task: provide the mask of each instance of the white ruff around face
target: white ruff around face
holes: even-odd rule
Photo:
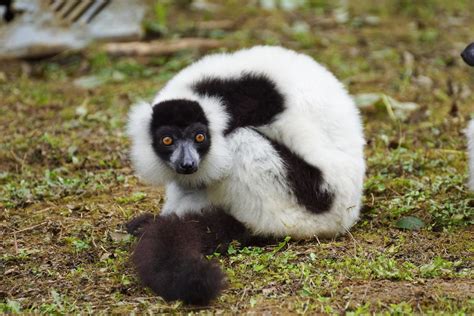
[[[196,173],[189,175],[184,175],[178,174],[173,170],[154,153],[152,146],[152,140],[150,134],[150,126],[152,111],[152,105],[145,102],[141,102],[133,107],[129,114],[128,133],[132,141],[131,154],[131,160],[134,168],[138,176],[146,182],[155,185],[165,185],[169,183],[176,182],[187,188],[200,188],[225,176],[228,172],[231,162],[231,154],[228,152],[225,138],[222,134],[222,130],[226,126],[221,124],[210,124],[209,129],[211,134],[212,140],[210,149],[208,153],[200,163],[200,167]],[[225,124],[226,120],[226,116],[216,117]]]
[[[229,54],[210,55],[182,70],[157,94],[152,104],[173,99],[188,99],[200,103],[210,124],[211,146],[209,153],[202,161],[198,172],[192,175],[177,175],[156,156],[152,150],[149,131],[152,109],[149,104],[142,103],[131,110],[128,129],[132,142],[131,159],[138,175],[151,184],[167,184],[167,202],[163,212],[181,214],[199,210],[209,204],[220,205],[257,234],[279,236],[290,235],[296,238],[307,238],[315,236],[333,236],[347,231],[358,220],[365,168],[363,153],[364,140],[362,126],[358,110],[340,82],[328,71],[309,57],[280,47],[259,46]],[[283,145],[307,163],[321,171],[324,181],[323,186],[334,194],[334,200],[329,211],[319,214],[310,212],[298,204],[289,187],[285,164],[265,137],[250,128],[239,128],[226,137],[222,135],[229,122],[229,115],[219,98],[201,97],[192,91],[192,85],[201,79],[211,77],[226,79],[239,78],[244,73],[263,74],[273,82],[285,101],[283,112],[277,115],[270,124],[257,127],[258,131],[270,139]]]

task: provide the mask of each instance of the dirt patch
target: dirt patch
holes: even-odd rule
[[[465,280],[461,279],[443,280],[437,279],[435,280],[421,280],[410,282],[402,281],[374,280],[368,282],[364,281],[348,282],[343,283],[343,292],[347,292],[343,297],[348,300],[348,306],[354,308],[367,302],[375,306],[379,304],[389,305],[404,302],[414,306],[427,306],[433,303],[440,302],[441,299],[449,299],[461,303],[473,298],[474,296],[474,280]]]

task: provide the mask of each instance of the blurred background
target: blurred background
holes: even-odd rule
[[[147,1],[95,0],[0,1],[0,48],[0,233],[1,267],[5,273],[0,286],[0,312],[23,311],[68,313],[86,310],[116,312],[181,310],[179,305],[166,305],[137,284],[127,263],[131,241],[121,228],[127,219],[143,211],[159,212],[163,199],[162,190],[142,185],[134,176],[128,160],[128,142],[124,130],[128,109],[139,99],[149,100],[175,73],[207,53],[232,51],[259,44],[280,45],[309,55],[332,71],[346,86],[362,111],[367,141],[366,152],[368,168],[362,217],[350,236],[326,243],[295,243],[281,255],[264,256],[265,250],[246,250],[218,260],[227,265],[231,288],[216,304],[213,311],[285,311],[341,313],[345,311],[451,311],[472,312],[472,232],[474,202],[465,185],[467,178],[466,142],[463,131],[474,112],[474,72],[460,58],[461,51],[474,39],[474,1],[342,0],[175,0]]]

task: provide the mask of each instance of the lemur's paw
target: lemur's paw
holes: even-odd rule
[[[144,232],[146,227],[147,226],[155,221],[155,215],[151,213],[146,213],[138,216],[126,223],[126,231],[130,234],[136,237],[137,237],[141,236]]]

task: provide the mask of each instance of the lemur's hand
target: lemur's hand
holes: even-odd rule
[[[469,65],[474,67],[474,42],[467,46],[461,54],[461,56],[465,62]]]
[[[136,237],[140,237],[144,232],[147,226],[154,222],[155,218],[155,215],[151,213],[146,213],[138,216],[133,219],[126,224],[126,229],[128,233]]]

